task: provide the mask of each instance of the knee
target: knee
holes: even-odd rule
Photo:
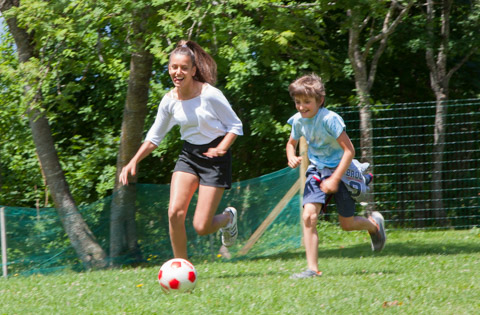
[[[305,207],[302,216],[304,224],[307,227],[316,226],[318,219],[318,215],[315,209],[316,208]]]
[[[170,209],[169,210],[168,215],[169,219],[169,223],[174,226],[176,225],[183,224],[184,224],[185,221],[186,211],[180,208],[176,208],[174,207]]]
[[[195,230],[198,235],[203,236],[210,234],[209,228],[208,228],[207,224],[203,223],[195,222],[194,220],[193,225],[193,226]]]
[[[350,222],[350,220],[341,220],[340,222],[340,226],[342,230],[346,231],[350,231],[354,230],[353,222]]]

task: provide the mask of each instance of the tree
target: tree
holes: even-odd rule
[[[47,184],[50,189],[58,214],[74,248],[83,264],[88,268],[101,268],[106,266],[106,254],[96,241],[92,233],[86,224],[78,210],[71,194],[58,158],[49,124],[42,103],[41,82],[40,77],[33,81],[24,83],[25,95],[29,103],[27,111],[30,127],[42,170],[46,177]],[[21,65],[28,67],[32,61],[38,60],[38,52],[35,47],[35,38],[34,33],[20,26],[18,21],[11,9],[20,5],[19,0],[5,0],[0,3],[0,11],[7,16],[6,21],[17,46],[18,57]]]
[[[147,22],[153,14],[153,9],[149,4],[144,7],[134,9],[132,15],[132,50],[130,62],[130,70],[127,93],[123,116],[120,146],[117,159],[117,170],[115,180],[115,192],[112,202],[110,220],[110,257],[114,261],[122,255],[131,256],[135,262],[141,260],[141,255],[137,240],[135,213],[136,190],[135,185],[138,175],[129,179],[130,185],[124,187],[118,180],[121,170],[135,154],[142,142],[148,99],[149,83],[152,73],[153,55],[147,48],[146,38],[147,28]]]
[[[393,32],[408,12],[414,1],[409,1],[406,6],[402,6],[398,1],[394,0],[390,2],[388,9],[383,9],[384,3],[370,5],[366,7],[354,6],[351,8],[347,9],[348,25],[348,57],[354,73],[356,92],[358,99],[361,135],[361,155],[364,160],[369,161],[373,168],[373,146],[371,102],[371,90],[374,83],[379,61],[386,47],[389,37]],[[381,27],[375,22],[381,20]],[[363,38],[365,41],[364,45],[361,43]],[[378,45],[375,49],[374,45]],[[379,27],[378,31],[375,30]]]
[[[435,123],[433,147],[432,194],[432,203],[435,210],[434,214],[442,226],[446,220],[446,210],[443,205],[442,181],[443,157],[445,149],[447,118],[447,108],[444,103],[449,99],[449,85],[452,77],[478,49],[480,36],[478,36],[480,7],[478,1],[467,2],[465,6],[457,2],[457,10],[461,13],[456,16],[459,33],[454,44],[451,37],[451,22],[454,0],[445,0],[437,2],[429,0],[425,1],[426,9],[426,28],[427,32],[426,62],[430,72],[430,86],[435,95],[436,101]],[[452,65],[449,69],[449,60]],[[458,17],[464,17],[464,21]]]

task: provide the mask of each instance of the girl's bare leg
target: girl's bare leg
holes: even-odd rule
[[[213,233],[217,231],[222,227],[226,226],[230,219],[230,215],[222,213],[217,215],[215,213],[220,203],[225,188],[200,185],[199,190],[197,206],[194,214],[193,225],[196,231],[200,235],[205,235]]]
[[[169,227],[170,237],[173,253],[175,258],[181,258],[188,259],[187,248],[187,239],[185,225],[185,220],[189,205],[192,197],[199,185],[199,181],[198,177],[192,174],[183,172],[174,172],[172,176],[170,194],[170,199],[168,212],[169,218]]]

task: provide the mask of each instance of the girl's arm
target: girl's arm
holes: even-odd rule
[[[329,177],[320,184],[320,188],[327,194],[332,194],[338,191],[338,186],[342,178],[346,171],[349,167],[355,155],[355,150],[353,145],[350,139],[344,130],[337,139],[337,141],[344,151],[342,158],[339,164],[331,176]]]
[[[227,132],[227,133],[222,141],[214,148],[209,148],[207,152],[203,153],[206,156],[211,158],[225,155],[226,154],[228,150],[234,142],[237,136],[236,134],[229,132]]]
[[[286,153],[289,167],[294,168],[298,167],[301,163],[302,159],[302,157],[296,155],[296,151],[298,143],[298,141],[294,139],[290,136],[286,146]]]
[[[122,168],[122,171],[119,177],[120,182],[124,185],[128,185],[128,175],[136,176],[137,167],[138,163],[151,153],[157,146],[150,141],[146,140],[141,146],[135,155],[130,161],[127,165]]]

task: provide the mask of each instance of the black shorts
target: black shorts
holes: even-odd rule
[[[179,171],[196,175],[199,179],[201,185],[217,187],[222,187],[230,190],[232,181],[232,161],[231,152],[230,148],[224,156],[211,158],[203,155],[210,148],[215,147],[222,141],[224,137],[220,137],[207,144],[201,145],[195,145],[185,141],[181,152],[174,168],[174,172]]]

